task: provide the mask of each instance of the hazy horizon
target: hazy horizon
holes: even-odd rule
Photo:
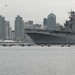
[[[54,1],[56,0],[0,0],[0,15],[4,16],[7,21],[10,21],[11,26],[14,30],[14,21],[16,16],[19,15],[22,17],[23,17],[23,19],[25,22],[29,20],[33,20],[34,24],[35,23],[43,24],[43,18],[47,17],[50,13],[54,13],[56,15],[57,23],[63,24],[65,21],[66,20],[67,20],[69,16],[68,11],[69,13],[71,9],[75,11],[75,7],[74,9],[75,3],[74,5],[75,1],[73,0],[65,0],[67,1],[59,0]]]

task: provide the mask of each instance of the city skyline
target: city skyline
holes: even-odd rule
[[[33,20],[35,24],[36,23],[43,24],[43,18],[47,16],[48,14],[53,13],[56,15],[57,19],[57,23],[63,24],[68,17],[69,14],[67,13],[71,10],[69,9],[75,10],[74,5],[75,7],[74,3],[75,1],[73,0],[65,0],[67,1],[60,0],[54,1],[56,0],[43,0],[45,1],[41,0],[36,1],[38,0],[30,0],[32,1],[28,0],[18,0],[20,1],[16,0],[1,0],[0,3],[0,15],[4,16],[6,19],[7,20],[9,20],[11,24],[11,27],[14,28],[14,21],[16,16],[19,15],[22,17],[23,17],[23,19],[24,21]]]
[[[29,40],[25,38],[25,34],[27,34],[32,37],[34,36],[31,36],[34,34],[35,35],[34,38],[36,35],[35,34],[35,33],[39,34],[37,36],[40,35],[38,36],[42,35],[37,33],[38,32],[39,32],[42,33],[40,32],[45,31],[44,34],[45,34],[46,30],[50,36],[50,32],[59,33],[59,35],[62,31],[65,35],[65,33],[69,33],[69,34],[73,32],[74,35],[75,29],[75,12],[74,11],[70,11],[72,12],[68,12],[70,13],[69,18],[69,20],[66,20],[64,24],[64,26],[62,26],[58,23],[56,23],[56,15],[52,13],[48,15],[47,16],[47,17],[43,19],[43,25],[39,24],[33,24],[35,23],[31,20],[28,20],[27,22],[23,20],[23,18],[19,15],[18,14],[15,18],[14,24],[15,22],[14,26],[14,30],[13,32],[10,26],[10,21],[8,21],[5,19],[6,18],[1,15],[0,16],[0,39],[4,40],[8,40],[11,39],[17,41],[24,41],[27,40],[25,41]],[[33,32],[33,31],[35,32],[32,34],[31,32]],[[28,31],[28,32],[25,31],[29,30]],[[30,31],[30,34],[29,32]],[[36,32],[35,31],[38,31]]]

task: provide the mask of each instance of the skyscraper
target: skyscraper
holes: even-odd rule
[[[0,39],[3,40],[5,39],[5,18],[0,15]]]
[[[22,41],[24,38],[24,23],[22,19],[23,18],[18,15],[15,20],[15,40],[18,41]]]
[[[45,19],[44,17],[43,22],[44,29],[47,29],[48,21],[46,17]]]
[[[56,28],[56,16],[52,13],[48,15],[48,24],[47,29],[50,30],[55,30]]]

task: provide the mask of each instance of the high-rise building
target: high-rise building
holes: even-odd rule
[[[11,31],[10,22],[9,21],[5,21],[5,27],[6,25],[5,29],[6,35],[6,39],[11,39]]]
[[[48,15],[48,24],[47,29],[50,30],[55,30],[56,28],[56,16],[52,13]]]
[[[44,18],[43,21],[43,25],[44,29],[47,29],[48,22],[47,18]]]
[[[15,31],[13,29],[11,32],[12,38],[10,39],[15,40]]]
[[[11,41],[12,38],[12,33],[11,35],[12,28],[10,26],[8,29],[8,36]]]
[[[15,40],[18,41],[22,41],[24,38],[24,21],[21,19],[23,18],[18,15],[15,19]]]
[[[3,40],[5,39],[5,18],[0,15],[0,39]]]

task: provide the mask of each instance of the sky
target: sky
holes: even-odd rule
[[[6,18],[4,19],[11,22],[10,23],[13,30],[14,28],[14,24],[15,18],[17,15],[21,15],[19,16],[23,17],[23,19],[25,22],[29,20],[33,20],[35,25],[35,23],[43,24],[43,18],[47,18],[47,17],[50,13],[54,13],[56,16],[56,22],[61,24],[64,25],[62,24],[66,21],[65,20],[69,19],[68,16],[69,18],[69,13],[71,9],[74,11],[75,11],[75,0],[0,0],[0,15],[1,15]]]

